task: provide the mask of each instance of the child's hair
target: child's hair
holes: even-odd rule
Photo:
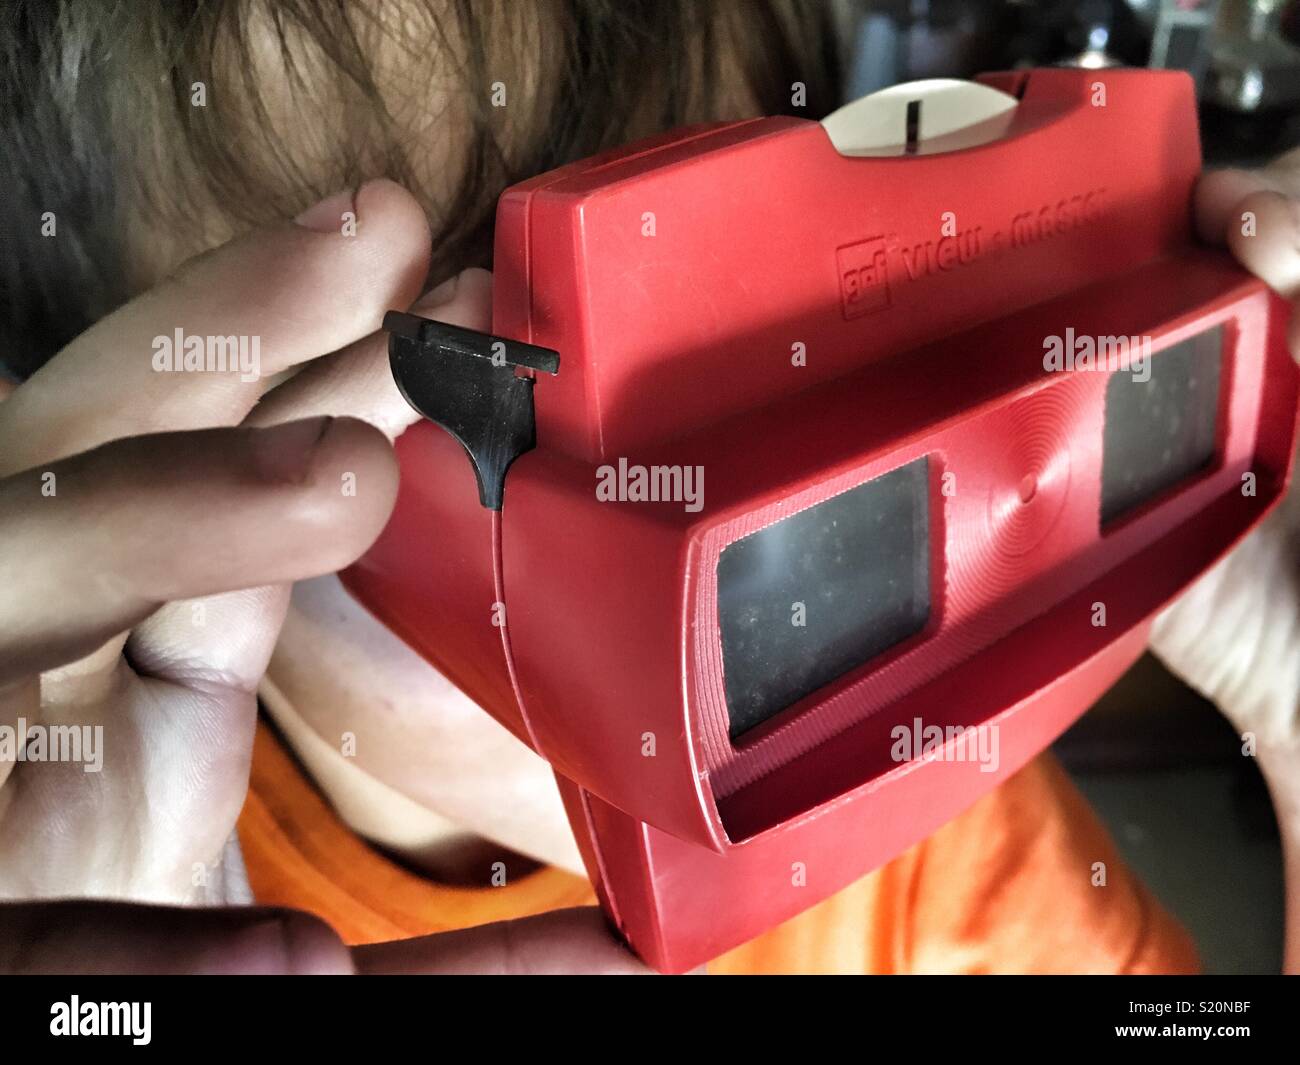
[[[434,228],[432,281],[469,265],[490,265],[493,204],[506,185],[580,157],[675,125],[767,113],[820,117],[837,103],[839,63],[830,10],[814,0],[191,0],[10,0],[0,17],[0,177],[8,201],[0,217],[5,250],[0,262],[0,357],[22,377],[139,288],[127,250],[146,248],[170,264],[254,225],[290,216],[315,199],[381,174],[411,187],[425,204]]]

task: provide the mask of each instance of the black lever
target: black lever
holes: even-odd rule
[[[451,433],[464,448],[474,468],[481,505],[492,510],[501,510],[506,471],[516,458],[536,445],[532,376],[516,376],[516,367],[554,375],[559,371],[559,355],[556,351],[394,311],[386,313],[382,328],[389,333],[390,368],[401,394],[414,409]]]

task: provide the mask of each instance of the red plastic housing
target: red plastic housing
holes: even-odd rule
[[[427,422],[401,438],[402,492],[386,533],[343,580],[362,603],[554,766],[587,866],[609,916],[644,960],[664,971],[685,971],[801,912],[925,837],[1050,744],[1143,650],[1151,616],[1246,533],[1285,492],[1295,440],[1298,374],[1285,349],[1285,304],[1226,257],[1192,242],[1189,202],[1201,161],[1191,80],[1170,72],[1039,70],[984,79],[1021,99],[1008,135],[993,143],[938,155],[859,159],[838,155],[819,123],[779,117],[684,131],[558,170],[507,190],[498,207],[494,332],[560,351],[560,374],[535,382],[538,446],[510,467],[500,519],[479,506],[471,466],[453,438]],[[924,455],[929,457],[931,610],[926,628],[734,741],[728,735],[717,598],[717,559],[728,543]],[[1066,333],[1152,337],[1153,354],[1216,323],[1225,327],[1217,447],[1209,466],[1112,526],[1100,522],[1102,431],[1108,373],[1045,373],[1043,338]],[[705,504],[599,501],[596,469],[624,458],[629,464],[702,466]],[[928,725],[998,726],[1000,764],[891,755],[891,729],[919,718]]]

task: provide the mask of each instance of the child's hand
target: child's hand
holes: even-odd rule
[[[29,900],[0,908],[0,968],[347,968],[356,961],[327,929],[312,920],[257,911],[165,911],[31,900],[74,897],[171,903],[232,901],[247,895],[236,850],[227,847],[247,789],[258,685],[282,623],[291,581],[337,571],[358,557],[381,531],[394,502],[398,470],[388,440],[417,417],[400,398],[388,372],[385,336],[375,332],[386,309],[412,306],[425,280],[430,251],[428,226],[417,202],[393,183],[378,181],[318,205],[293,224],[256,232],[198,258],[79,337],[0,405],[0,898]],[[491,278],[473,270],[414,304],[413,310],[469,327],[487,329]],[[564,936],[565,920],[591,925],[556,965],[627,967],[634,962],[595,923],[563,915],[540,924],[540,936]],[[184,367],[185,337],[208,348],[208,337],[245,339],[242,369],[168,369],[160,354],[180,335],[175,362]],[[420,964],[465,953],[453,938],[437,949],[412,945]],[[259,403],[268,377],[300,366],[305,369]],[[493,949],[491,931],[467,942]],[[380,953],[384,964],[402,964],[403,955]],[[494,954],[482,964],[515,964]]]
[[[1278,768],[1300,776],[1300,494],[1294,487],[1267,521],[1156,620],[1151,648],[1175,672],[1216,703],[1239,731],[1255,733],[1261,755]],[[1197,225],[1204,240],[1227,245],[1245,266],[1295,305],[1300,299],[1300,155],[1296,150],[1259,172],[1227,171],[1205,174],[1197,191]],[[1288,335],[1292,352],[1300,356],[1300,314],[1293,314]],[[1245,235],[1243,215],[1254,213],[1254,235]]]
[[[88,749],[100,734],[102,768],[81,762],[0,762],[0,897],[90,896],[179,902],[223,898],[219,861],[245,796],[256,707],[254,692],[278,632],[290,581],[339,569],[364,551],[383,527],[394,500],[398,470],[384,434],[360,421],[316,419],[264,429],[240,428],[266,386],[266,377],[351,344],[354,361],[382,350],[382,337],[369,337],[387,307],[410,304],[424,278],[427,234],[419,207],[400,188],[383,182],[360,191],[356,238],[290,224],[256,233],[200,257],[74,340],[0,406],[0,725],[31,732],[61,724],[77,731]],[[155,337],[173,341],[178,330],[187,337],[258,337],[261,378],[238,371],[157,370]],[[343,492],[346,474],[355,475],[355,495]]]

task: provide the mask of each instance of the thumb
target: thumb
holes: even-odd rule
[[[1283,156],[1262,170],[1224,170],[1205,173],[1198,186],[1195,199],[1195,214],[1198,233],[1205,241],[1227,246],[1242,265],[1287,300],[1300,300],[1300,149]],[[1289,335],[1292,351],[1300,357],[1300,315],[1293,315]]]
[[[325,923],[298,911],[251,907],[196,909],[76,900],[45,903],[0,904],[0,974],[342,974],[357,973],[564,974],[646,974],[650,971],[613,938],[596,908],[565,910],[453,932],[349,950]]]
[[[0,904],[0,974],[286,974],[349,973],[354,970],[348,950],[328,926],[305,913],[259,908],[197,909],[79,900],[38,903]]]

